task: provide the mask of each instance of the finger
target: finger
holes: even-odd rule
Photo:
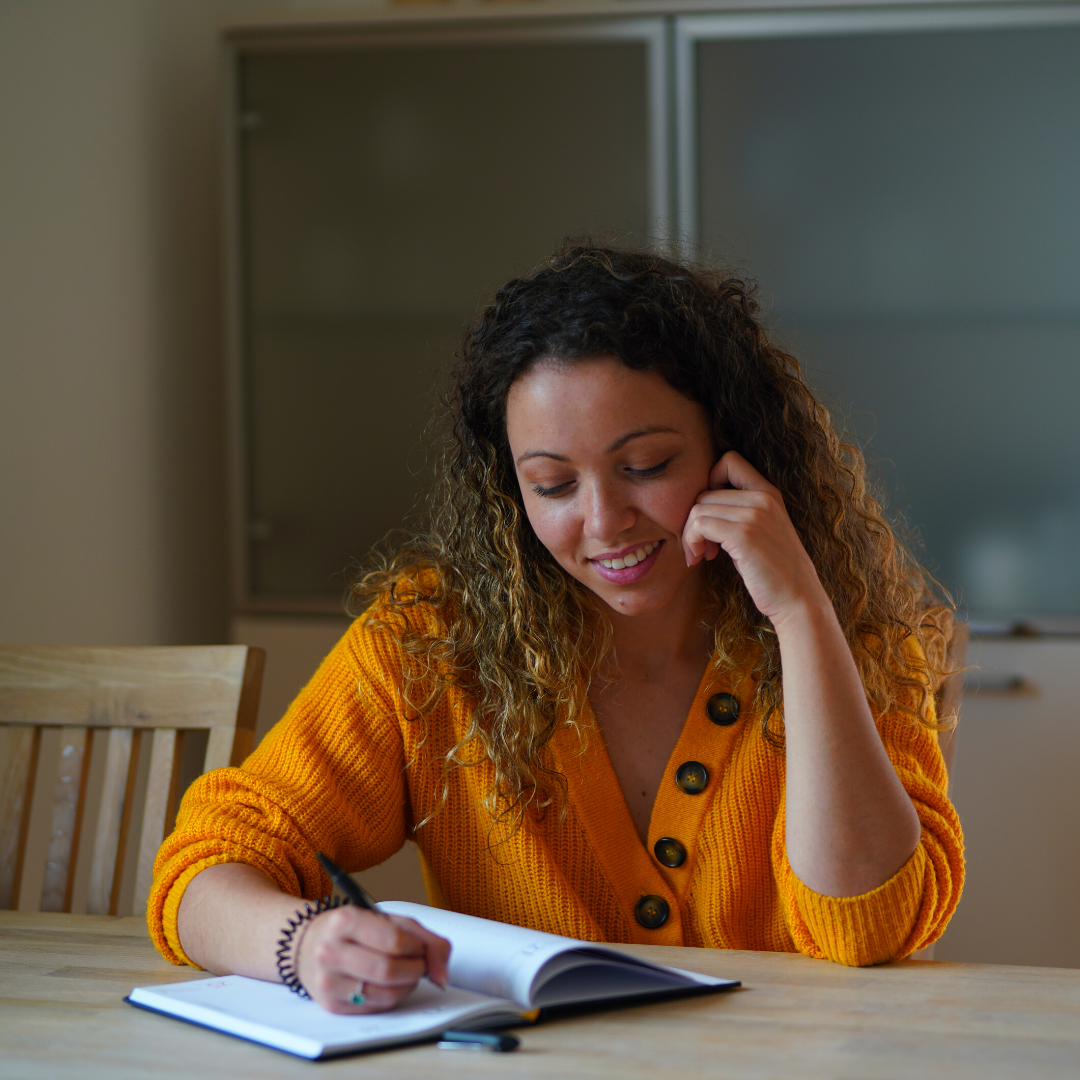
[[[379,912],[362,909],[353,905],[345,905],[321,916],[329,936],[355,943],[376,952],[397,956],[423,957],[425,950],[424,944],[412,930],[417,925],[411,921],[385,915]]]
[[[423,943],[428,977],[439,986],[445,988],[448,984],[448,964],[451,948],[450,942],[410,919],[402,920],[409,925],[410,931]]]
[[[689,522],[683,534],[682,541],[687,566],[696,565],[703,557],[707,562],[715,559],[723,547],[722,538],[717,528],[707,526],[699,516],[693,522]]]
[[[725,453],[715,464],[709,475],[709,490],[716,490],[730,487],[739,489],[775,491],[776,490],[748,461],[734,450]]]
[[[783,505],[775,489],[752,489],[724,488],[722,489],[710,489],[699,494],[695,503],[695,508],[706,506],[719,508],[726,507],[734,509],[741,508],[771,512],[779,509]]]
[[[728,543],[734,536],[731,526],[745,526],[757,531],[789,528],[790,524],[783,503],[775,489],[763,490],[726,489],[703,492],[689,513],[682,537],[688,566],[693,565],[703,556],[712,560],[719,550],[710,546],[715,543],[731,553]]]
[[[723,503],[699,503],[692,508],[682,538],[688,566],[694,565],[702,559],[713,560],[722,548],[732,554],[732,544],[737,545],[746,539],[748,529],[762,526],[764,516],[760,507]]]
[[[316,958],[322,967],[329,972],[346,976],[356,981],[362,980],[384,986],[413,986],[427,973],[427,965],[424,956],[395,956],[371,950],[363,946],[348,942],[343,942],[335,945],[329,942]]]
[[[312,999],[329,1011],[340,1014],[362,1014],[385,1011],[396,1007],[411,991],[413,987],[387,987],[338,974],[328,974],[317,982],[315,986],[306,988]],[[363,997],[362,1002],[357,1003],[356,997]]]

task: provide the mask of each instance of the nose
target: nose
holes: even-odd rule
[[[637,513],[626,497],[621,485],[597,480],[586,488],[583,527],[587,536],[606,545],[613,545],[619,536],[631,528],[636,523]]]

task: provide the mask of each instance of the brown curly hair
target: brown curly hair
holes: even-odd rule
[[[612,655],[612,633],[601,602],[561,568],[537,539],[527,519],[506,434],[506,401],[511,384],[539,360],[614,357],[634,370],[657,371],[673,388],[705,408],[719,452],[734,448],[782,492],[788,513],[830,596],[875,711],[898,709],[930,727],[948,724],[931,718],[928,702],[944,673],[952,607],[934,598],[932,581],[896,538],[868,486],[860,450],[839,441],[826,410],[807,388],[796,360],[769,342],[750,283],[704,266],[680,265],[656,253],[569,242],[532,273],[505,284],[464,336],[446,401],[451,422],[437,481],[430,491],[428,524],[355,582],[352,602],[365,606],[380,597],[407,654],[404,697],[422,719],[452,682],[468,686],[477,703],[468,732],[447,756],[445,785],[452,768],[476,762],[476,745],[494,765],[495,783],[487,801],[495,821],[516,829],[525,813],[561,803],[564,787],[544,750],[558,725],[571,724],[587,739],[582,719],[592,677]],[[758,612],[731,561],[721,557],[708,564],[704,577],[718,669],[731,671],[753,656],[753,693],[765,738],[782,748],[781,658],[772,624]],[[409,630],[403,608],[424,605],[424,631]]]

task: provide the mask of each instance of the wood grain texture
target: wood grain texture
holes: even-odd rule
[[[35,736],[35,729],[28,725],[0,726],[0,909],[9,908],[12,903],[16,867]]]
[[[515,1054],[454,1053],[421,1046],[315,1064],[132,1008],[120,1000],[134,986],[200,977],[200,973],[169,965],[152,950],[142,919],[0,912],[0,1076],[64,1080],[189,1077],[227,1080],[328,1077],[428,1080],[432,1077],[641,1080],[667,1076],[720,1077],[742,1080],[841,1078],[845,1080],[1017,1080],[1074,1080],[1080,1072],[1080,970],[907,962],[855,970],[797,955],[636,946],[627,951],[680,967],[743,980],[744,989],[726,994],[609,1010],[519,1030],[523,1046]]]
[[[46,862],[40,897],[40,910],[60,912],[65,909],[75,824],[78,813],[79,794],[83,772],[82,764],[88,730],[83,727],[67,727],[62,729],[56,774],[42,778],[52,786],[53,804]]]
[[[93,726],[200,728],[235,725],[249,652],[245,646],[194,646],[178,648],[101,648],[0,646],[0,719],[9,723],[83,724]]]
[[[27,806],[16,869],[17,883],[13,905],[20,911],[39,911],[46,862],[48,856],[55,787],[55,778],[61,750],[62,729],[55,727],[39,728],[35,758],[31,766],[32,786],[28,787]]]
[[[203,767],[203,772],[208,772],[214,769],[228,767],[232,761],[235,732],[231,727],[215,727],[210,729],[206,752]]]
[[[122,814],[117,849],[117,854],[108,914],[113,915],[134,914],[133,903],[138,853],[145,801],[148,787],[152,732],[136,729],[132,732],[132,750],[124,789]]]
[[[99,816],[93,844],[86,909],[89,914],[108,914],[110,909],[123,814],[125,789],[133,746],[133,730],[123,728],[112,728],[107,733],[106,756]]]
[[[94,851],[98,844],[98,830],[102,814],[109,749],[110,729],[90,728],[87,732],[87,746],[84,752],[84,765],[79,807],[73,839],[73,857],[75,861],[69,876],[69,893],[65,907],[69,911],[80,914],[87,913]]]
[[[166,813],[173,781],[173,768],[176,745],[176,731],[169,729],[157,729],[153,734],[142,819],[139,835],[135,864],[134,893],[131,906],[131,914],[144,914],[152,882],[154,861],[165,834]]]

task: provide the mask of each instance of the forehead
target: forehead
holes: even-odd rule
[[[666,428],[691,437],[708,436],[708,421],[703,408],[674,389],[657,372],[633,370],[611,356],[571,361],[543,360],[534,365],[511,384],[506,409],[507,434],[514,454],[521,453],[525,442],[531,447],[555,440],[560,442],[590,440],[608,443],[634,430]]]

